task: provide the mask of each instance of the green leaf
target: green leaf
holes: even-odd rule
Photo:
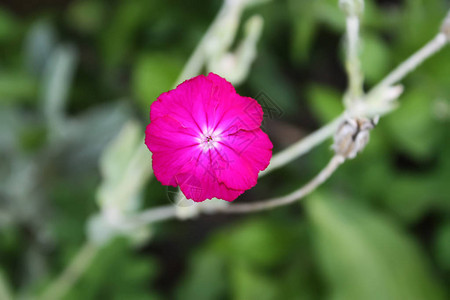
[[[67,56],[67,47],[57,47],[57,35],[55,26],[50,22],[46,20],[39,20],[32,23],[27,31],[24,48],[24,59],[27,70],[36,77],[43,77],[45,68],[48,76],[50,65],[55,69],[55,58]],[[54,50],[59,49],[58,52]],[[72,56],[74,54],[72,50]]]
[[[233,297],[231,298],[238,300],[266,300],[277,299],[277,287],[275,283],[271,278],[266,276],[243,261],[239,263],[235,263],[231,271]]]
[[[332,29],[337,32],[342,33],[345,29],[345,15],[339,8],[338,4],[336,0],[322,0],[317,2],[317,8],[316,13],[317,17],[321,22],[326,24]]]
[[[172,88],[182,67],[182,63],[177,60],[172,56],[160,53],[154,53],[141,56],[137,61],[134,67],[133,76],[133,91],[139,102],[147,111],[151,103],[156,100],[160,94],[169,90]]]
[[[440,266],[445,270],[450,271],[450,222],[448,222],[439,228],[435,241],[434,248],[436,257]]]
[[[276,226],[272,223],[261,220],[254,220],[249,222],[243,223],[239,226],[228,230],[222,233],[216,240],[215,247],[226,255],[232,258],[238,258],[244,260],[249,263],[260,266],[271,266],[283,260],[288,250],[290,243],[289,234],[283,230],[281,226]]]
[[[124,126],[122,130],[108,146],[105,150],[100,159],[100,168],[105,179],[112,180],[115,184],[122,179],[124,171],[132,158],[136,149],[136,145],[142,140],[142,136],[140,127],[136,122],[130,121]]]
[[[262,91],[287,115],[294,115],[298,107],[298,102],[291,100],[296,98],[296,92],[294,86],[290,84],[285,73],[281,67],[281,62],[276,58],[268,53],[262,52],[258,54],[258,59],[253,66],[251,73],[248,79],[248,83],[256,96]],[[262,62],[264,63],[258,63],[258,61]]]
[[[155,2],[143,0],[129,0],[125,1],[121,1],[117,6],[114,15],[109,19],[111,20],[102,36],[100,40],[105,65],[115,67],[124,61],[125,57],[130,53],[134,43],[133,42],[138,32],[139,27],[143,25],[150,16]]]
[[[209,300],[220,299],[220,296],[226,293],[227,288],[226,275],[226,261],[223,256],[207,248],[200,251],[193,256],[189,264],[189,270],[186,275],[177,291],[176,298],[182,300],[186,299]]]
[[[37,95],[37,83],[34,78],[27,74],[19,72],[15,73],[10,72],[8,73],[0,73],[0,104],[11,103],[22,101],[28,101]]]
[[[387,116],[385,120],[389,133],[392,137],[394,145],[404,152],[419,160],[431,157],[433,154],[441,138],[442,132],[432,114],[432,103],[429,91],[419,86],[418,88],[411,87],[400,100],[400,107],[391,114]]]
[[[313,112],[318,118],[322,123],[327,123],[335,118],[342,112],[344,108],[342,104],[342,98],[341,94],[337,91],[329,87],[318,85],[312,85],[308,91],[308,99],[310,107]]]
[[[77,1],[72,4],[67,11],[67,15],[66,19],[69,24],[79,31],[86,34],[93,34],[98,32],[101,28],[105,19],[106,7],[105,8],[106,3],[96,0],[93,1],[89,0],[83,0],[81,1]]]
[[[314,229],[313,238],[317,248],[319,262],[330,287],[330,298],[335,299],[355,300],[404,299],[412,300],[431,299],[443,299],[443,292],[434,277],[430,274],[427,263],[413,240],[394,224],[385,218],[367,209],[361,207],[354,201],[350,202],[330,196],[320,196],[316,195],[306,201],[308,214]]]
[[[292,57],[297,61],[303,63],[307,60],[317,28],[317,20],[314,13],[315,9],[315,1],[301,1],[295,0],[289,2],[290,10],[292,13],[293,26],[292,49]]]
[[[382,78],[389,71],[390,63],[390,54],[389,50],[384,41],[375,35],[367,34],[362,35],[362,50],[361,57],[362,69],[365,79],[370,83],[374,83]]]
[[[443,20],[448,9],[441,1],[425,0],[411,0],[405,2],[404,8],[402,10],[402,14],[401,34],[398,35],[398,40],[405,51],[407,50],[416,49],[420,47],[433,37],[439,29],[442,21]]]
[[[65,299],[69,300],[84,299],[109,299],[152,300],[159,299],[153,288],[149,286],[154,279],[157,273],[157,262],[149,256],[141,257],[134,252],[130,250],[130,245],[125,240],[117,239],[106,247],[102,248],[87,271]]]
[[[418,221],[425,214],[437,206],[440,192],[438,184],[439,176],[437,173],[422,173],[420,174],[410,174],[406,173],[394,174],[393,178],[394,182],[390,187],[389,191],[383,200],[398,216],[407,221],[411,222]]]
[[[134,211],[139,207],[140,203],[139,196],[147,180],[152,173],[151,164],[151,157],[144,143],[144,138],[142,134],[142,130],[136,121],[130,121],[123,126],[121,131],[118,135],[107,147],[100,159],[100,167],[103,178],[97,193],[97,200],[100,206],[113,206],[124,211]]]
[[[0,299],[7,300],[11,300],[13,299],[12,292],[6,277],[1,267],[0,269]]]
[[[18,33],[20,29],[20,23],[15,19],[14,19],[12,15],[2,8],[0,8],[0,42],[6,42],[17,37]]]
[[[307,228],[298,226],[298,220],[279,226],[284,222],[274,222],[269,219],[255,219],[239,223],[232,227],[228,227],[215,234],[207,244],[190,259],[189,266],[181,285],[177,292],[177,299],[199,299],[203,300],[216,299],[292,299],[293,295],[303,294],[299,299],[309,299],[304,294],[311,294],[312,271],[309,262],[309,248],[305,246],[307,239]],[[272,271],[275,267],[278,271],[275,275]],[[288,257],[290,262],[285,265]]]

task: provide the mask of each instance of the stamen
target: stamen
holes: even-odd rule
[[[218,147],[218,143],[217,142],[222,139],[221,138],[213,132],[211,132],[211,130],[206,129],[204,133],[203,132],[199,138],[199,145],[202,149],[204,151]]]

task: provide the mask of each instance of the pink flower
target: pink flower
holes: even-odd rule
[[[246,190],[251,188],[256,184],[259,171],[263,170],[268,166],[272,153],[272,144],[268,137],[260,128],[263,116],[262,108],[254,99],[238,95],[231,84],[216,74],[211,73],[207,76],[201,75],[184,82],[175,89],[162,94],[151,106],[150,118],[151,123],[147,126],[145,143],[153,154],[153,168],[156,178],[164,185],[178,186],[187,198],[199,202],[216,197],[228,201],[233,201]]]

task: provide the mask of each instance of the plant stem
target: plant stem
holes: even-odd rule
[[[209,210],[207,214],[223,213],[227,214],[242,213],[249,213],[256,212],[290,204],[302,199],[313,191],[330,177],[345,160],[345,158],[339,155],[334,155],[324,169],[310,181],[305,185],[286,196],[274,198],[251,203],[239,204],[234,204],[224,207],[220,207],[215,210]],[[175,207],[164,207],[156,208],[145,211],[139,215],[139,222],[143,225],[147,225],[159,221],[176,217],[175,212]],[[159,212],[165,212],[162,214]]]
[[[283,166],[297,158],[309,152],[314,147],[318,145],[334,134],[336,129],[345,118],[345,112],[331,122],[323,126],[323,127],[278,153],[274,155],[268,168],[259,174],[260,177],[264,176],[273,171]],[[397,67],[369,92],[366,98],[370,98],[377,92],[398,82],[428,58],[443,48],[448,43],[448,39],[444,33],[439,33],[429,42]]]
[[[223,17],[228,6],[227,1],[224,1],[222,6],[215,18],[202,38],[195,48],[177,79],[175,86],[186,80],[199,74],[203,67],[206,62],[205,47],[207,42],[216,28],[220,21]]]
[[[378,84],[373,88],[369,94],[372,94],[378,91],[393,85],[398,82],[402,79],[408,74],[416,68],[427,59],[440,50],[448,43],[448,39],[444,33],[440,32],[430,41],[424,46],[402,63],[390,73]]]
[[[246,204],[234,204],[211,213],[247,213],[260,211],[290,204],[307,196],[330,177],[345,160],[342,156],[335,155],[321,172],[308,183],[290,194],[285,196]],[[48,287],[41,298],[43,300],[59,300],[65,295],[87,269],[99,250],[94,244],[86,243],[81,249],[61,275]],[[313,133],[273,156],[271,163],[265,171],[260,173],[261,177],[301,156],[333,135],[339,125],[345,119],[345,112],[334,120]],[[437,36],[395,69],[375,87],[371,91],[367,97],[377,91],[395,84],[429,57],[439,51],[449,41],[444,33],[439,33]],[[359,61],[357,54],[357,40],[359,28],[359,20],[347,20],[349,46],[348,55],[349,93],[356,97],[362,95],[362,78]],[[203,46],[221,13],[220,11],[218,16],[195,50],[179,77],[178,82],[195,75],[200,71],[204,63]],[[136,221],[143,225],[177,217],[174,206],[165,206],[147,210],[141,213]]]
[[[329,163],[316,177],[303,187],[286,196],[247,204],[233,204],[216,212],[220,213],[245,213],[263,210],[289,204],[298,200],[310,193],[333,174],[333,173],[345,160],[340,156],[334,156]],[[308,152],[314,147],[333,135],[337,128],[346,117],[345,112],[328,124],[273,156],[271,163],[266,170],[259,174],[260,178],[277,169],[283,166],[302,155]],[[440,33],[430,42],[409,58],[391,73],[374,88],[370,93],[383,86],[387,87],[402,79],[407,73],[411,71],[427,58],[442,48],[448,42],[444,34]],[[140,217],[143,223],[147,224],[158,221],[175,217],[175,212],[166,207],[164,207],[164,214],[160,216],[154,213],[152,209],[145,211]]]
[[[81,275],[85,272],[98,252],[100,248],[90,243],[85,243],[63,272],[44,292],[40,299],[43,300],[59,300],[63,298],[70,289],[77,281]]]
[[[349,87],[348,85],[347,97],[348,97],[346,105],[351,106],[354,102],[359,101],[363,93],[363,77],[361,69],[361,63],[358,55],[359,41],[359,31],[360,21],[357,15],[348,15],[346,19],[346,23],[347,37],[346,35],[347,46],[346,50],[347,54],[346,61],[346,67],[348,75]]]
[[[288,195],[281,197],[264,200],[252,203],[240,204],[233,204],[217,212],[220,213],[247,213],[254,212],[271,209],[277,207],[281,206],[288,205],[303,198],[309,194],[313,191],[330,177],[336,170],[345,160],[341,155],[335,155],[321,172],[309,182],[305,185]]]
[[[283,166],[297,158],[309,152],[313,148],[321,143],[334,134],[337,128],[344,119],[345,115],[343,114],[321,128],[298,141],[287,148],[279,152],[272,157],[270,165],[263,171],[259,173],[259,177],[264,176],[273,171]]]
[[[168,205],[166,206],[162,206],[151,209],[146,210],[140,213],[130,221],[134,225],[140,226],[157,222],[162,221],[176,217],[176,210],[174,205]]]

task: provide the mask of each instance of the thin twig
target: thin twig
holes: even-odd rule
[[[276,207],[288,205],[302,199],[313,191],[330,177],[345,160],[344,156],[338,155],[334,155],[330,161],[321,172],[305,185],[293,192],[285,196],[263,200],[257,202],[241,204],[234,204],[224,207],[219,207],[214,210],[208,210],[206,214],[210,215],[211,214],[222,213],[226,214],[243,213],[248,213],[271,209]],[[154,208],[143,212],[139,216],[139,222],[143,225],[147,225],[159,221],[173,218],[176,216],[174,207],[165,206],[165,207]],[[158,216],[161,211],[163,214]]]
[[[41,299],[46,300],[61,299],[77,281],[86,270],[95,256],[99,248],[88,243],[80,249],[78,253],[59,277],[54,280],[44,292]],[[230,7],[230,1],[225,1],[216,17],[196,47],[188,61],[177,79],[177,84],[191,77],[198,75],[205,64],[205,46],[207,42],[220,22],[221,19]],[[172,206],[148,210],[141,215],[137,221],[140,222],[143,220],[151,223],[175,217],[175,210]]]
[[[444,33],[440,32],[429,42],[410,57],[402,63],[390,73],[378,84],[372,89],[369,95],[376,93],[378,91],[393,85],[398,82],[402,79],[421,64],[427,59],[440,50],[448,43],[448,39]]]
[[[307,153],[313,148],[332,136],[339,125],[345,118],[345,114],[342,114],[331,122],[285,149],[274,155],[268,168],[259,174],[260,177],[264,176],[273,171],[283,166],[297,158]],[[444,33],[439,33],[438,35],[397,67],[369,92],[366,98],[368,99],[384,88],[391,86],[398,82],[422,63],[428,58],[443,48],[448,43],[448,39]],[[370,111],[365,113],[370,115]]]
[[[217,14],[215,18],[202,38],[192,53],[176,81],[175,86],[188,79],[192,77],[196,76],[201,73],[201,71],[205,64],[207,59],[206,50],[207,43],[215,33],[222,20],[230,10],[231,6],[237,4],[232,4],[228,1],[224,1],[222,6]]]
[[[363,78],[361,68],[361,64],[360,59],[358,54],[359,42],[359,30],[360,22],[359,18],[356,14],[347,16],[346,21],[346,28],[347,32],[346,37],[347,45],[346,50],[347,54],[346,59],[346,66],[348,77],[348,89],[347,93],[348,101],[347,105],[351,105],[355,102],[360,100],[360,99],[363,94]]]
[[[341,155],[335,155],[321,172],[309,182],[305,185],[290,194],[282,197],[259,201],[258,202],[242,204],[233,204],[216,212],[221,213],[247,213],[254,212],[271,209],[273,208],[290,204],[303,198],[309,194],[313,191],[331,176],[336,170],[345,160]]]
[[[201,40],[197,45],[195,49],[188,60],[176,81],[175,86],[179,84],[185,80],[199,74],[201,70],[205,63],[206,56],[204,53],[204,46],[206,41],[209,37],[212,30],[215,26],[213,25],[217,22],[217,18],[213,22],[213,24],[204,35]],[[218,16],[221,14],[219,12]]]
[[[335,155],[321,172],[305,185],[293,192],[283,197],[274,198],[251,203],[239,204],[232,204],[228,206],[219,208],[213,211],[211,210],[207,212],[208,215],[218,213],[232,214],[237,213],[248,213],[266,210],[281,206],[288,205],[305,197],[313,191],[330,177],[345,160],[341,155]],[[143,225],[175,217],[175,208],[166,206],[167,207],[162,207],[148,210],[139,215],[139,222]],[[159,212],[163,212],[164,215],[157,216]]]
[[[265,170],[259,173],[259,177],[264,176],[273,171],[283,166],[297,158],[309,152],[313,148],[321,143],[333,135],[340,124],[344,120],[345,116],[343,113],[342,115],[338,117],[329,123],[325,125],[316,131],[312,133],[293,144],[287,148],[279,152],[272,157],[270,164]]]
[[[167,206],[162,206],[147,210],[144,211],[135,216],[130,222],[132,222],[133,226],[140,226],[152,223],[154,223],[177,217],[176,216],[176,209],[174,205],[165,205]]]
[[[40,299],[43,300],[59,300],[63,298],[74,284],[78,281],[79,277],[85,272],[98,252],[100,248],[90,243],[85,243],[76,255],[71,261],[69,265],[59,277],[56,281],[53,281],[51,285],[46,289]]]
[[[339,125],[345,118],[345,112],[334,120],[311,134],[295,143],[284,150],[274,155],[268,168],[259,174],[259,177],[264,176],[276,169],[281,167],[308,152],[314,147],[318,145],[333,135]],[[251,212],[268,209],[279,206],[289,204],[303,197],[312,191],[332,174],[343,161],[342,157],[336,155],[330,162],[325,169],[320,172],[313,180],[303,187],[289,195],[280,198],[276,198],[249,204],[237,204],[231,205],[225,209],[220,210],[220,212],[227,213],[240,213]],[[447,38],[443,33],[439,33],[435,38],[401,64],[372,90],[370,94],[383,87],[387,87],[399,81],[407,74],[414,69],[429,57],[441,49],[447,42]],[[175,216],[175,210],[166,209],[164,215],[160,216],[154,213],[152,209],[145,212],[140,217],[142,222],[147,224],[161,220],[169,219]]]
[[[313,191],[331,176],[336,170],[345,160],[342,156],[336,155],[330,161],[326,167],[314,178],[309,183],[290,194],[283,197],[275,198],[248,204],[234,204],[216,211],[218,213],[247,213],[265,210],[289,204],[301,199]],[[61,299],[86,270],[97,253],[99,248],[91,244],[85,244],[60,277],[46,290],[41,299],[44,300],[52,300]],[[310,135],[277,154],[272,158],[272,162],[266,170],[260,173],[261,177],[276,169],[290,162],[296,158],[304,154],[331,136],[344,118],[345,113]],[[400,80],[429,57],[441,49],[448,41],[445,34],[439,33],[436,37],[394,70],[371,91],[370,94],[394,84]],[[145,211],[139,216],[137,220],[144,225],[173,218],[176,216],[174,207],[167,207],[155,208]],[[197,70],[199,65],[203,65],[202,51],[199,50],[200,44],[194,52],[179,80],[182,80],[195,69]],[[208,34],[206,32],[204,39]],[[191,64],[196,67],[189,66]]]

